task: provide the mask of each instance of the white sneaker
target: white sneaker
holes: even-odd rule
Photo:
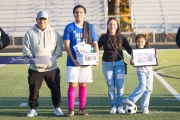
[[[60,107],[56,107],[58,108],[55,108],[54,113],[55,115],[59,116],[64,115]]]
[[[124,112],[123,107],[118,107],[117,111],[121,114],[121,113],[125,113],[125,110]]]
[[[116,112],[116,107],[112,107],[110,113],[111,114],[115,114]]]
[[[148,109],[147,111],[143,111],[143,114],[149,114],[149,113]]]
[[[37,112],[35,109],[31,109],[27,114],[28,117],[33,117],[39,114]]]

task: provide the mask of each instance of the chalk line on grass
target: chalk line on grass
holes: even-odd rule
[[[23,107],[24,107],[28,105],[28,103],[22,103],[18,106]]]
[[[178,99],[162,99],[168,101],[176,100]]]
[[[157,74],[157,72],[153,71],[154,76],[168,89],[174,96],[176,99],[180,101],[180,97],[179,93],[170,86],[162,77]]]
[[[0,66],[1,67],[6,65],[7,64],[3,64],[1,65]]]

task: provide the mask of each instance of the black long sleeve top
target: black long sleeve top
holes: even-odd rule
[[[0,43],[0,50],[4,48],[9,45],[10,41],[10,39],[8,35],[3,31],[1,27],[0,28],[0,33],[1,31],[0,40],[2,43]]]
[[[180,48],[180,27],[177,32],[176,39],[176,43],[179,48]]]
[[[111,44],[108,40],[108,36],[105,34],[104,34],[99,38],[98,45],[100,49],[103,45],[104,52],[102,58],[102,60],[106,62],[110,62],[122,60],[122,59],[123,58],[124,60],[123,51],[122,52],[123,48],[131,55],[132,51],[132,49],[129,44],[129,43],[126,38],[127,37],[123,37],[122,42],[122,44],[119,44],[118,48],[116,48],[118,52],[118,53],[114,50],[114,49]],[[118,55],[119,52],[120,56],[121,54],[122,58]],[[111,37],[113,37],[112,35]]]

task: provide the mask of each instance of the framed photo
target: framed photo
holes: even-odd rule
[[[143,49],[133,49],[132,52],[132,56],[134,60],[134,65],[135,67],[140,66],[157,66],[158,64],[156,54],[156,49],[154,48],[145,48]]]

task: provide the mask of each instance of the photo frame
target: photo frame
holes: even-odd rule
[[[134,67],[145,66],[157,66],[158,64],[157,58],[156,55],[156,49],[154,48],[144,48],[142,49],[133,49],[132,52],[132,56],[134,60]]]

